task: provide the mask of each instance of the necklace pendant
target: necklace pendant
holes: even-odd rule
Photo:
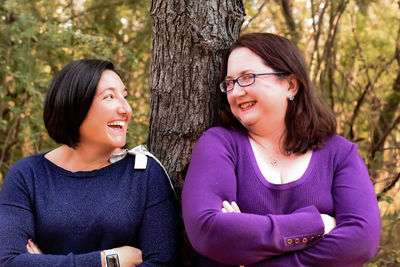
[[[276,159],[272,159],[270,162],[273,167],[275,167],[279,164],[278,163]]]

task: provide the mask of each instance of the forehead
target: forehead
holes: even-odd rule
[[[125,87],[120,77],[114,71],[110,70],[106,70],[102,73],[98,86],[98,91],[104,89],[108,88],[125,89]]]
[[[256,72],[259,71],[267,71],[272,70],[268,66],[264,64],[263,59],[247,48],[241,47],[233,50],[229,56],[228,60],[227,69],[227,76],[231,76],[236,75],[243,72],[250,71]]]

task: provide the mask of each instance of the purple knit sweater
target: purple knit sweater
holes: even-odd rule
[[[264,178],[258,166],[247,135],[238,131],[233,131],[220,127],[214,127],[205,132],[196,144],[184,185],[182,199],[183,217],[189,240],[197,252],[219,263],[214,266],[241,265],[256,266],[359,266],[373,258],[379,245],[380,229],[380,215],[375,193],[364,163],[357,151],[356,145],[339,136],[333,136],[327,139],[323,148],[314,151],[305,173],[297,180],[286,184],[271,184]],[[323,235],[324,228],[320,213],[328,214],[335,217],[337,225],[329,234]],[[242,213],[221,213],[223,200],[237,201]]]

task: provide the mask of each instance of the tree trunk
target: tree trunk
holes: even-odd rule
[[[223,50],[229,47],[239,36],[245,13],[242,0],[176,0],[172,1],[158,0],[153,0],[151,9],[152,23],[152,48],[151,69],[149,83],[151,96],[150,111],[150,122],[148,148],[154,155],[160,159],[172,179],[175,189],[180,200],[184,179],[194,145],[203,131],[219,122],[219,110],[217,104],[219,99],[218,88],[221,58],[223,54]],[[186,238],[184,238],[181,263],[185,266],[191,266],[191,259],[193,252]]]
[[[148,146],[149,150],[162,161],[172,179],[179,196],[182,188],[185,172],[190,159],[192,148],[202,132],[218,122],[218,107],[217,107],[219,72],[222,53],[224,49],[230,46],[232,42],[238,38],[245,13],[242,1],[236,0],[229,1],[205,0],[177,0],[173,1],[153,0],[151,9],[153,36],[150,81],[151,100],[150,109],[150,124]]]

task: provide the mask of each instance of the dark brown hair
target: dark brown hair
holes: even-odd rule
[[[244,47],[249,49],[263,59],[264,63],[275,71],[288,73],[285,78],[289,75],[293,75],[298,80],[299,86],[297,93],[293,101],[289,101],[285,117],[285,121],[286,131],[283,137],[283,149],[289,152],[296,153],[304,153],[309,149],[313,150],[323,145],[325,138],[336,133],[336,120],[334,115],[328,106],[323,104],[321,99],[317,97],[315,88],[310,80],[305,61],[298,47],[290,41],[284,37],[269,33],[251,33],[243,35],[235,41],[228,51],[224,55],[221,68],[221,82],[225,79],[227,72],[227,64],[230,53],[237,48]],[[223,93],[221,118],[223,127],[245,129],[238,120],[233,116],[225,93]]]

